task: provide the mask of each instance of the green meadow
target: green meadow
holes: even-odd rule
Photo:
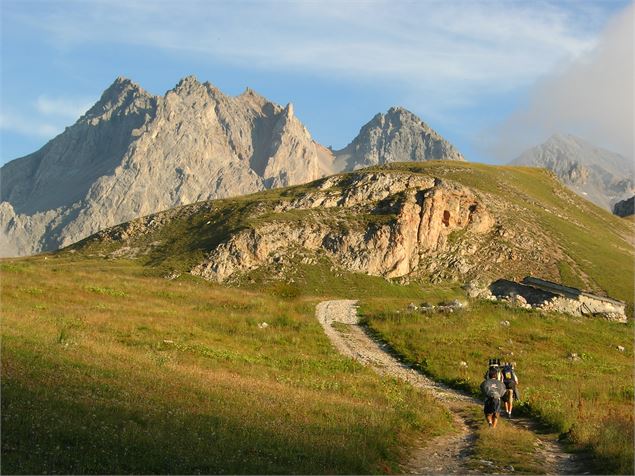
[[[407,285],[339,269],[323,254],[316,254],[314,264],[291,263],[283,279],[272,279],[272,270],[264,267],[232,280],[230,285],[211,284],[187,273],[207,252],[237,231],[258,225],[258,220],[311,220],[311,210],[275,216],[273,204],[280,200],[291,200],[312,188],[312,184],[183,207],[156,216],[161,225],[134,234],[148,218],[132,222],[128,241],[113,236],[89,238],[60,253],[0,261],[2,320],[2,472],[6,474],[70,473],[75,474],[133,473],[346,474],[398,472],[414,443],[454,432],[451,415],[432,398],[402,382],[380,376],[334,350],[313,314],[318,301],[335,298],[359,299],[365,325],[406,360],[433,378],[475,394],[490,356],[517,362],[523,400],[517,408],[562,437],[572,450],[591,455],[591,471],[598,473],[633,473],[633,321],[621,324],[590,317],[574,317],[508,308],[504,304],[472,300],[466,309],[451,314],[408,312],[408,303],[434,303],[464,297],[463,282],[429,283],[424,275]],[[604,293],[627,302],[628,315],[633,314],[633,221],[622,220],[575,196],[544,170],[442,162],[389,165],[387,169],[457,180],[503,205],[499,219],[512,227],[532,222],[559,247],[550,258],[561,282]],[[513,463],[520,473],[541,473],[542,466],[533,450],[536,435],[503,422],[496,434],[477,427],[484,421],[475,414],[476,440],[473,454],[502,468]],[[339,225],[365,226],[370,218],[325,210],[321,210],[319,220],[335,219]],[[125,246],[142,250],[136,260],[113,259],[111,254]],[[507,277],[542,270],[525,268],[489,270]],[[497,450],[504,440],[510,452]],[[254,213],[262,207],[272,214]]]
[[[594,474],[633,474],[633,403],[634,399],[633,322],[622,324],[591,317],[575,317],[510,308],[503,304],[484,301],[472,301],[467,309],[449,314],[408,312],[406,300],[378,303],[369,302],[362,307],[363,319],[373,331],[407,361],[434,378],[477,395],[487,359],[496,357],[515,362],[520,382],[521,403],[516,405],[517,411],[533,416],[571,443],[572,449],[591,454]]]
[[[335,352],[314,316],[316,297],[290,296],[283,287],[260,292],[221,286],[186,277],[173,281],[149,275],[147,269],[128,261],[89,260],[55,256],[2,261],[2,470],[3,474],[226,473],[395,473],[414,439],[452,432],[451,419],[441,406],[408,385],[380,376]]]

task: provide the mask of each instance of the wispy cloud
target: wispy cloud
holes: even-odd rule
[[[63,128],[55,124],[27,118],[19,114],[9,113],[5,112],[0,113],[0,129],[16,133],[22,135],[43,139],[48,139],[60,133]]]
[[[517,111],[496,129],[484,135],[497,139],[488,146],[493,154],[503,161],[512,159],[529,146],[539,143],[555,132],[574,133],[598,145],[610,148],[628,157],[635,157],[634,148],[634,49],[633,22],[635,11],[632,3],[609,23],[601,36],[596,48],[572,61],[562,64],[551,74],[538,81],[531,91],[528,102],[524,107]]]
[[[19,112],[5,106],[3,111],[0,115],[0,129],[26,136],[42,139],[49,139],[63,131],[64,127],[75,122],[81,115],[87,111],[94,101],[86,98],[62,97],[50,97],[46,95],[41,95],[29,104],[25,105]]]
[[[440,95],[443,100],[461,103],[470,99],[476,89],[490,91],[513,88],[527,84],[565,58],[577,57],[594,47],[593,35],[588,32],[597,27],[597,9],[591,5],[572,4],[541,1],[527,3],[490,0],[486,1],[364,2],[226,2],[104,1],[51,3],[38,18],[22,16],[21,20],[39,29],[62,48],[95,43],[119,43],[160,49],[180,54],[204,55],[230,63],[262,68],[300,71],[361,81],[397,81],[412,89]]]
[[[83,98],[57,97],[50,97],[46,95],[40,95],[36,100],[34,105],[37,112],[43,115],[75,120],[88,110],[94,102],[94,100]]]

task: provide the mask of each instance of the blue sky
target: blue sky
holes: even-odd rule
[[[611,136],[614,127],[605,132],[591,120],[608,101],[604,100],[575,116],[553,121],[556,116],[541,105],[560,77],[581,84],[591,75],[578,65],[601,64],[604,72],[588,88],[602,88],[623,94],[614,105],[632,121],[632,5],[625,1],[438,1],[259,2],[165,1],[56,1],[2,0],[2,68],[0,132],[0,164],[35,151],[77,119],[118,75],[129,77],[151,93],[163,94],[190,73],[230,94],[239,94],[247,86],[279,104],[294,102],[296,113],[318,142],[338,148],[345,146],[373,115],[397,104],[410,109],[457,146],[470,160],[492,162],[510,159],[523,148],[555,132],[585,132],[588,139],[628,154],[628,145]],[[626,30],[631,39],[631,58],[618,57],[627,70],[627,86],[603,85],[615,72],[604,63],[606,50],[614,51],[611,41],[623,44],[623,36],[612,38],[612,30]],[[624,94],[631,94],[630,106],[625,106]],[[606,118],[615,117],[615,111],[606,111]]]

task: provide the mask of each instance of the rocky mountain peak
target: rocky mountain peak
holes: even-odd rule
[[[139,99],[146,102],[155,98],[141,88],[138,84],[125,77],[119,76],[115,80],[102,94],[100,98],[87,112],[83,117],[88,121],[105,116],[109,117],[113,111],[129,106]]]
[[[294,117],[294,108],[292,103],[290,101],[286,106],[284,112],[286,116],[290,118]]]
[[[402,108],[392,108],[385,114],[379,114],[365,126],[349,147],[336,153],[318,144],[295,114],[292,102],[283,107],[268,100],[248,87],[239,97],[226,95],[208,82],[202,83],[194,76],[187,76],[163,96],[150,95],[130,79],[119,77],[105,90],[100,99],[78,122],[38,151],[2,166],[0,200],[8,202],[0,218],[0,233],[17,244],[11,254],[28,254],[67,245],[105,227],[175,206],[210,199],[241,195],[269,188],[306,183],[334,173],[386,162],[437,159],[462,159],[459,153],[413,114]]]
[[[173,91],[180,95],[184,95],[199,90],[206,89],[204,85],[198,81],[195,75],[190,75],[183,78],[178,82]]]
[[[612,205],[618,201],[628,197],[635,192],[635,185],[633,181],[633,163],[626,158],[618,154],[594,145],[572,134],[555,133],[544,142],[526,151],[510,163],[514,165],[519,165],[545,168],[554,172],[557,177],[566,185],[578,194],[604,208],[612,210]]]
[[[340,151],[336,152],[337,160],[345,163],[344,169],[349,170],[369,166],[401,161],[446,160],[466,160],[454,147],[428,126],[416,115],[402,107],[392,107],[384,114],[380,113],[374,116],[372,120],[362,127],[357,137],[345,148]]]

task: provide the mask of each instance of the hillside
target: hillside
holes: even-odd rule
[[[529,273],[611,296],[632,303],[633,269],[632,224],[588,203],[560,184],[554,175],[540,169],[436,161],[419,164],[393,164],[330,177],[306,185],[265,192],[235,199],[203,202],[143,218],[102,231],[66,250],[87,255],[134,258],[162,274],[189,272],[217,282],[245,282],[266,275],[290,280],[301,264],[312,263],[406,281],[442,282],[447,280],[488,282],[501,277],[519,279]]]
[[[514,165],[544,167],[554,172],[564,184],[580,195],[601,207],[612,211],[614,205],[619,201],[629,197],[635,192],[633,161],[621,155],[596,146],[570,134],[555,134],[544,143],[527,150],[517,158],[510,163]]]
[[[464,160],[455,149],[414,115],[402,108],[391,108],[387,114],[379,114],[365,126],[349,146],[341,151],[333,151],[317,143],[294,113],[293,105],[279,106],[249,89],[237,96],[226,95],[208,82],[201,83],[190,75],[163,96],[153,96],[127,78],[118,78],[77,122],[36,152],[5,164],[0,171],[0,256],[26,255],[66,246],[106,227],[177,206],[204,200],[237,196],[271,188],[305,183],[345,169],[394,161],[443,159]]]
[[[470,441],[469,467],[478,471],[544,473],[551,466],[535,443],[537,437],[555,440],[558,436],[580,454],[585,471],[632,472],[632,382],[614,375],[633,375],[632,319],[627,325],[591,317],[573,317],[508,307],[504,303],[465,298],[465,281],[524,276],[528,272],[627,299],[632,315],[633,249],[630,239],[635,226],[578,197],[544,169],[488,166],[459,162],[393,163],[327,178],[309,184],[180,207],[107,229],[57,253],[2,261],[2,470],[8,473],[307,473],[314,474],[395,473],[403,469],[413,448],[434,439],[455,434],[457,417],[470,424],[476,441]],[[459,408],[459,417],[429,393],[373,371],[337,353],[314,316],[316,303],[332,298],[359,299],[364,326],[384,340],[381,346],[432,378],[475,393],[491,353],[517,361],[523,399],[515,411],[546,426],[555,434],[533,433],[503,421],[495,433],[483,428],[482,412]],[[409,303],[438,303],[459,298],[468,305],[453,313],[415,311]],[[344,334],[351,330],[341,323],[332,329]]]

